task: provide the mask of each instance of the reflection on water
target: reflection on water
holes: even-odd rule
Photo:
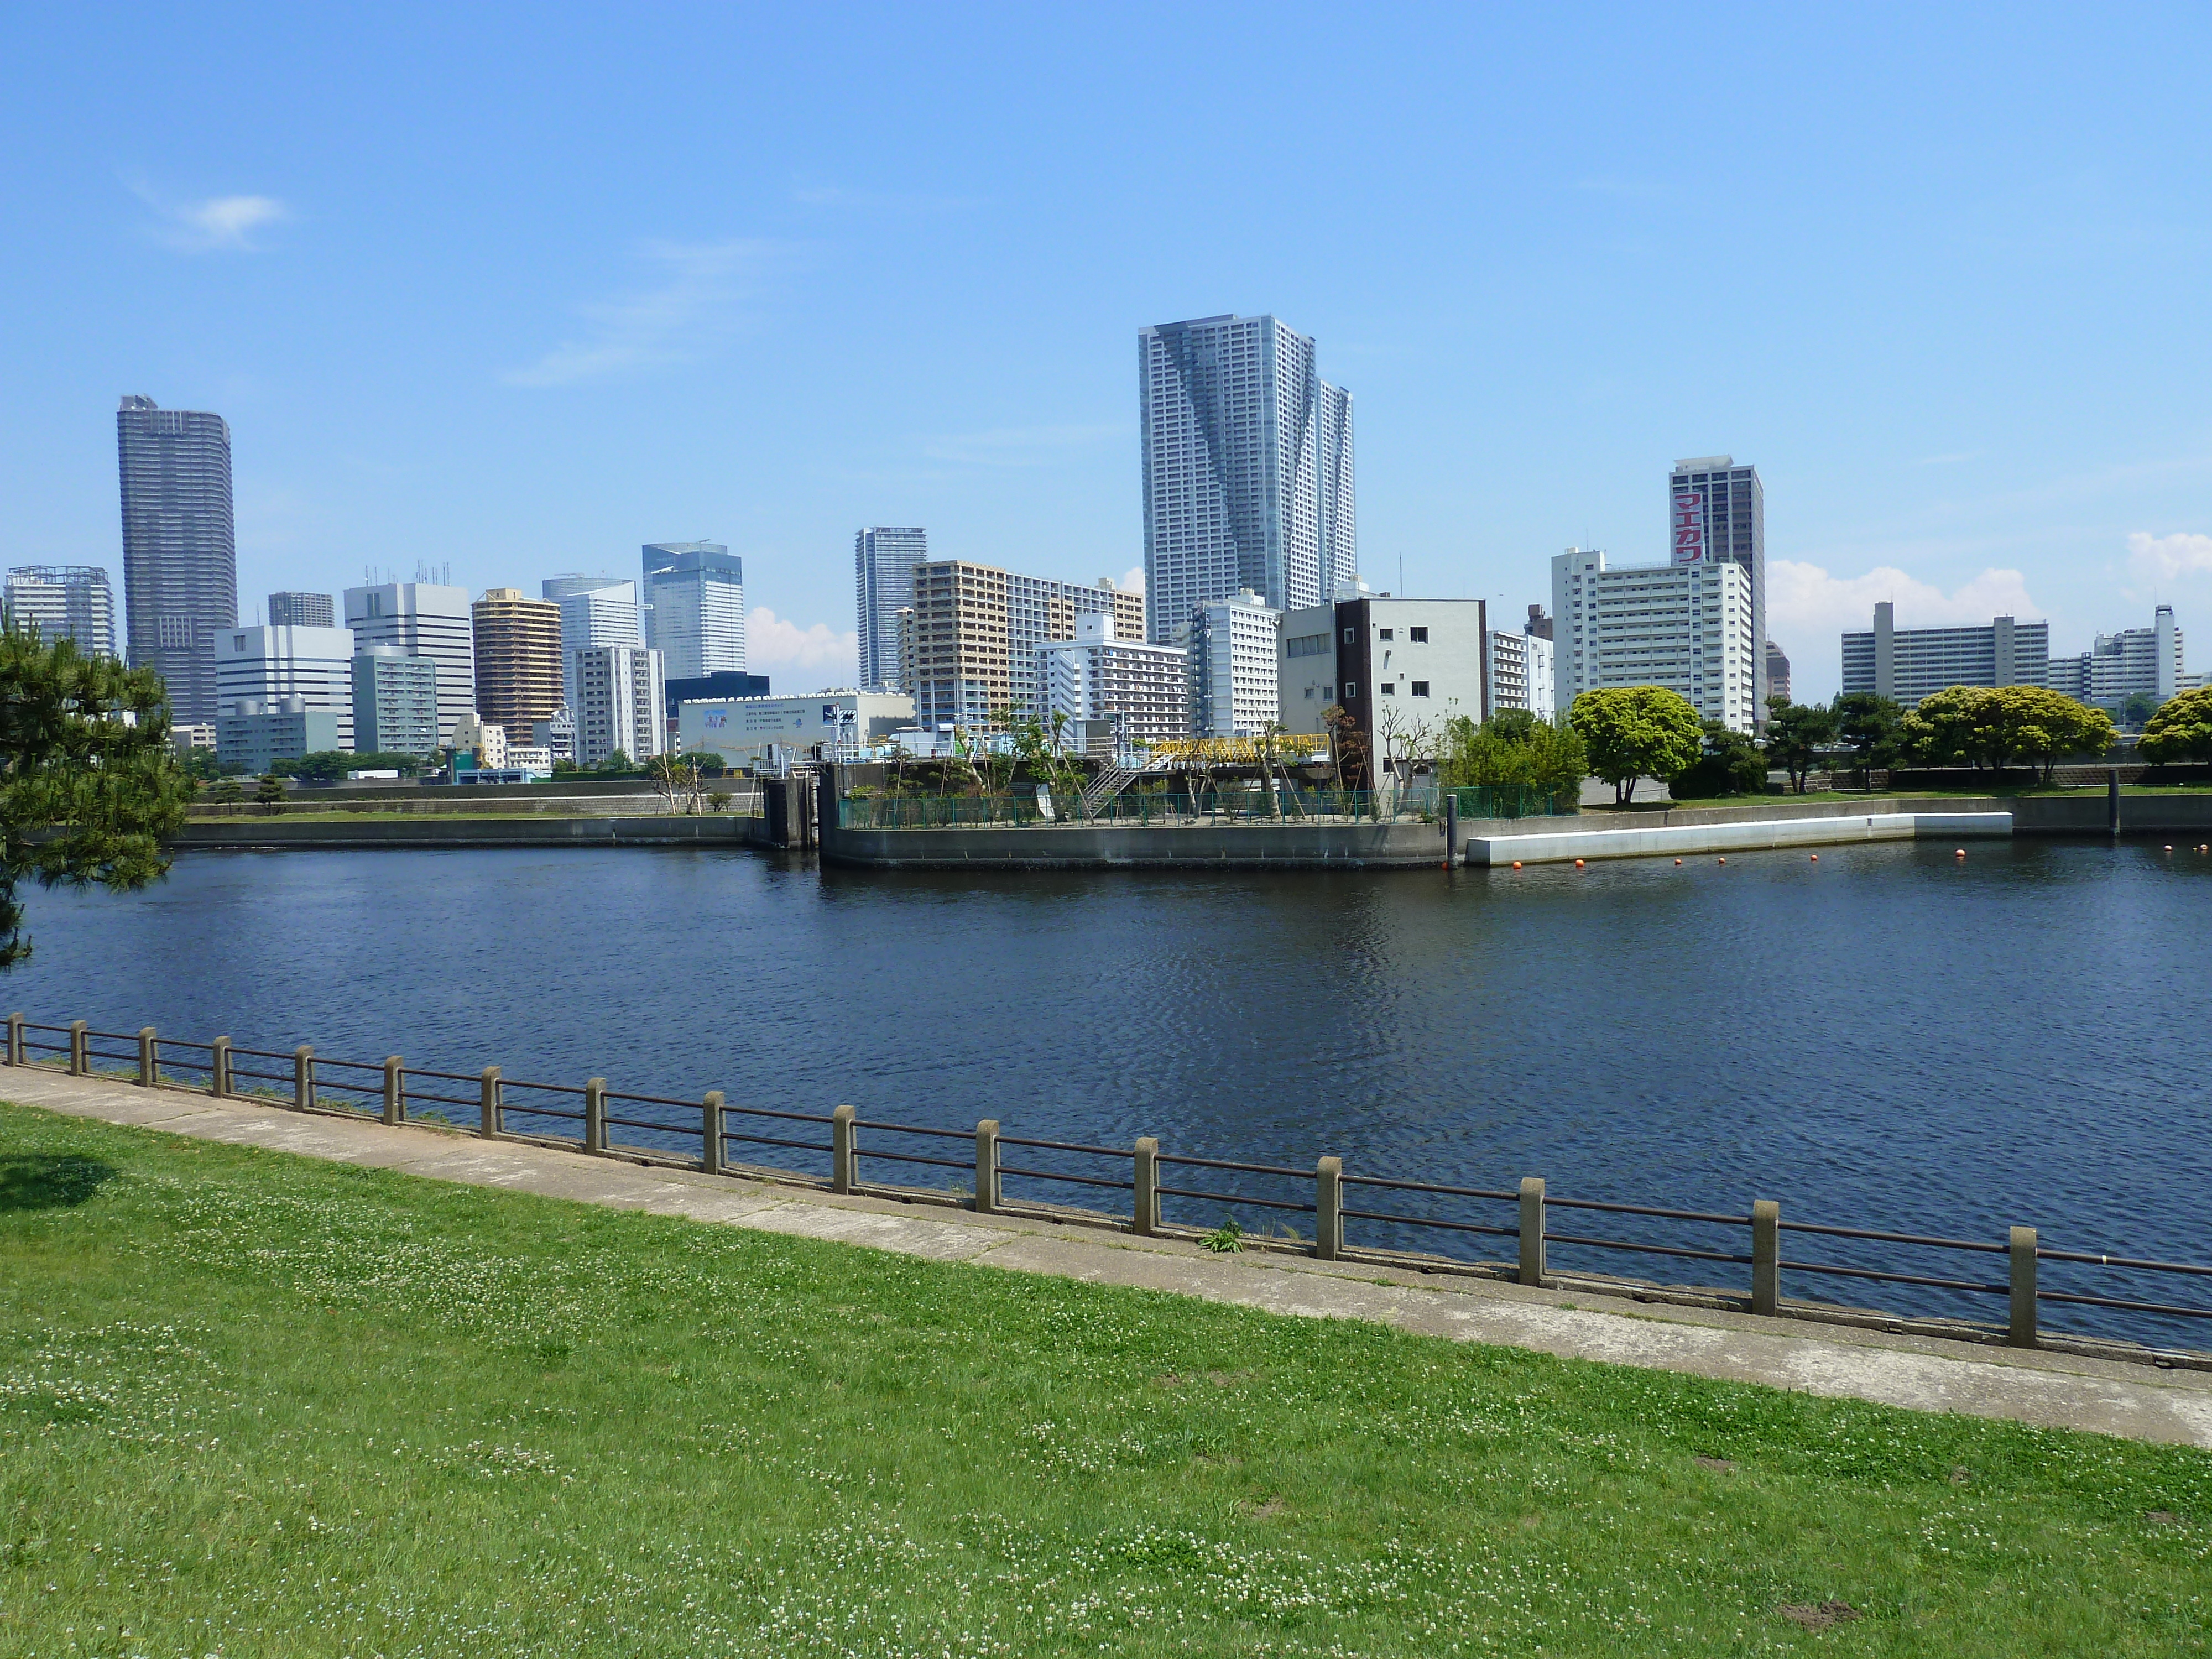
[[[993,874],[830,872],[756,854],[607,849],[185,855],[161,888],[131,898],[40,894],[31,902],[37,953],[3,994],[31,1014],[326,1053],[573,1081],[603,1073],[618,1088],[816,1110],[851,1101],[866,1115],[961,1127],[994,1115],[1013,1133],[1115,1144],[1156,1133],[1173,1150],[1301,1164],[1334,1152],[1354,1170],[1496,1188],[1540,1173],[1556,1194],[1742,1212],[1754,1195],[1780,1199],[1785,1216],[1991,1238],[2025,1221],[2057,1245],[2206,1260],[2212,1036],[2201,988],[2212,901],[2212,857],[2127,845],[2021,842],[1952,849],[1900,845],[1711,859],[1497,872]],[[1676,1277],[1663,1263],[1579,1261]]]

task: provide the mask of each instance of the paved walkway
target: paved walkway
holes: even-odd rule
[[[1563,1293],[1476,1279],[1443,1279],[1404,1270],[1273,1255],[1215,1255],[1180,1240],[1139,1238],[1079,1226],[997,1217],[661,1168],[420,1127],[399,1127],[24,1068],[0,1074],[0,1097],[63,1113],[453,1181],[841,1242],[938,1260],[1182,1294],[1287,1315],[1364,1319],[1419,1333],[1923,1409],[1954,1412],[2212,1449],[2212,1374],[1658,1304],[1560,1306]]]

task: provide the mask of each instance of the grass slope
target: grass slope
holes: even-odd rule
[[[11,1655],[1118,1654],[2176,1654],[2204,1651],[2212,1626],[2212,1460],[2198,1453],[1870,1407],[1312,1322],[358,1170],[0,1107],[0,1646]],[[1833,1602],[1859,1615],[1814,1632],[1778,1610]]]

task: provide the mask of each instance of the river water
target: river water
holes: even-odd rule
[[[1755,1196],[1779,1200],[1785,1218],[1998,1241],[2010,1223],[2038,1225],[2047,1247],[2212,1261],[2212,1024],[2206,995],[2212,856],[2146,843],[2021,842],[1870,847],[1492,872],[989,874],[848,872],[763,854],[638,849],[187,854],[146,894],[33,896],[34,956],[0,995],[38,1020],[67,1020],[338,1055],[580,1083],[690,1098],[720,1086],[733,1103],[957,1127],[996,1116],[1008,1134],[1118,1146],[1152,1133],[1170,1152],[1298,1165],[1335,1152],[1352,1171],[1500,1189],[1541,1174],[1553,1194],[1742,1214]],[[1790,1235],[1784,1255],[1994,1282],[2002,1260],[1855,1247]],[[1802,1275],[1784,1293],[2002,1317],[2002,1299]],[[1740,1231],[1559,1211],[1557,1230],[1741,1252]],[[1745,1269],[1560,1245],[1556,1264],[1730,1285]],[[1357,1189],[1352,1204],[1510,1225],[1510,1206]],[[2212,1326],[2053,1310],[2049,1322],[2212,1345]],[[1503,1255],[1510,1240],[1352,1224],[1353,1238]],[[1174,1184],[1310,1200],[1310,1188],[1178,1168]],[[2104,1279],[2103,1293],[2212,1304],[2172,1280]],[[1212,1225],[1232,1206],[1177,1199],[1170,1216]],[[1030,1187],[1035,1195],[1115,1206],[1116,1194]],[[953,1173],[877,1165],[875,1176],[932,1183]],[[1126,1176],[1125,1169],[1030,1154],[1031,1164]],[[1311,1219],[1242,1206],[1248,1228]],[[964,1158],[959,1143],[867,1142]]]

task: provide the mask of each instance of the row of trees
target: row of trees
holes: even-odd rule
[[[2069,756],[2106,753],[2114,740],[2115,728],[2108,714],[2045,687],[2014,685],[1996,689],[1954,685],[1909,708],[1869,693],[1844,694],[1827,705],[1803,705],[1771,698],[1763,744],[1698,716],[1692,704],[1673,691],[1656,686],[1610,688],[1578,696],[1566,719],[1588,747],[1590,774],[1614,785],[1617,803],[1632,802],[1636,780],[1647,776],[1663,778],[1680,799],[1760,792],[1771,768],[1784,770],[1790,788],[1803,793],[1814,770],[1846,760],[1863,772],[1905,764],[1998,769],[2031,764],[2047,784],[2057,763]],[[2141,750],[2148,761],[2212,758],[2212,694],[2196,690],[2174,699],[2152,716]]]

